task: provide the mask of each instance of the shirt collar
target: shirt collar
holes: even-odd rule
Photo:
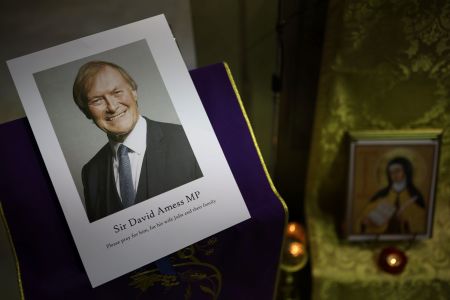
[[[109,142],[114,154],[116,154],[120,144],[123,144],[132,151],[137,153],[137,154],[141,155],[145,152],[146,148],[146,141],[147,125],[145,119],[140,115],[137,122],[133,129],[126,138],[123,143],[118,143],[114,141],[110,140]]]

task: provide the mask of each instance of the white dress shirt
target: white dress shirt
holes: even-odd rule
[[[117,152],[120,145],[123,144],[130,149],[128,153],[130,161],[133,185],[135,193],[137,192],[142,165],[147,143],[146,141],[147,133],[147,124],[145,120],[141,115],[139,118],[135,126],[126,138],[123,143],[118,143],[111,140],[109,142],[112,148],[114,154],[113,157],[113,165],[115,184],[120,198],[121,198],[120,189],[120,184],[118,168],[119,168],[119,163],[117,155]]]

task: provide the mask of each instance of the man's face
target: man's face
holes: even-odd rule
[[[389,172],[391,180],[395,183],[396,182],[402,182],[405,178],[405,174],[403,168],[400,164],[394,164],[389,168]]]
[[[93,120],[97,126],[115,140],[122,141],[134,127],[138,119],[139,115],[137,103],[137,93],[124,78],[119,71],[109,66],[104,66],[88,83],[86,94],[88,101],[88,109]]]

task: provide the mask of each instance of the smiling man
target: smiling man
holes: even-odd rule
[[[73,95],[74,101],[87,118],[92,120],[100,130],[106,133],[109,141],[82,169],[82,177],[86,208],[89,220],[92,222],[157,195],[192,181],[203,176],[182,127],[178,125],[153,121],[140,115],[138,107],[137,85],[131,76],[121,67],[110,62],[98,61],[92,61],[83,65],[79,70],[73,86]]]

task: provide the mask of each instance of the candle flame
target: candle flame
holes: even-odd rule
[[[394,254],[389,254],[386,259],[389,266],[393,267],[397,266],[401,264],[401,259],[398,255]]]
[[[303,245],[300,243],[296,242],[292,242],[290,245],[289,250],[290,254],[294,257],[297,257],[303,254],[304,252]]]
[[[290,233],[291,233],[295,232],[296,228],[296,225],[294,224],[290,224],[288,229]]]

